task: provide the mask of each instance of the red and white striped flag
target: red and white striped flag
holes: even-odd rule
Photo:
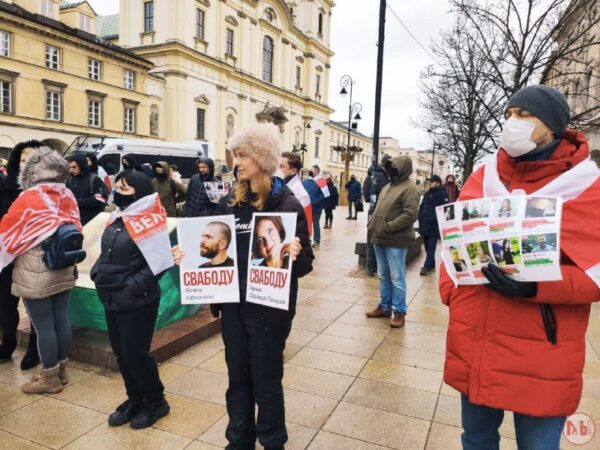
[[[81,230],[80,216],[75,197],[65,185],[60,183],[43,183],[26,190],[20,194],[0,222],[0,270],[7,266],[18,256],[23,254],[54,234],[60,225],[73,223]]]
[[[322,174],[318,174],[317,176],[312,179],[317,183],[323,193],[325,198],[329,197],[330,195],[329,189],[327,185],[327,180]]]
[[[313,229],[312,224],[312,207],[309,195],[305,189],[298,175],[295,175],[287,184],[301,204],[304,209],[308,225],[309,235],[312,236]]]

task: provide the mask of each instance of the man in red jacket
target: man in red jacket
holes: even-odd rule
[[[517,282],[503,274],[496,266],[489,264],[483,271],[490,284],[455,287],[443,266],[440,278],[441,299],[450,309],[444,381],[462,393],[463,449],[498,449],[500,428],[505,410],[514,412],[517,443],[520,449],[558,449],[566,417],[576,411],[582,394],[582,374],[585,357],[585,336],[592,302],[600,301],[600,216],[596,218],[600,199],[600,169],[589,158],[589,148],[584,135],[566,128],[570,118],[568,103],[559,92],[546,86],[529,86],[514,94],[506,106],[501,148],[497,156],[467,179],[459,200],[535,193],[551,196],[562,196],[564,200],[560,243],[562,280],[547,282]]]

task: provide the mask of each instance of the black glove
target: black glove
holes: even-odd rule
[[[482,272],[489,282],[490,282],[487,287],[502,295],[510,298],[527,297],[534,297],[537,293],[537,282],[522,282],[516,281],[503,273],[501,271],[496,265],[489,264],[486,266],[482,267]]]

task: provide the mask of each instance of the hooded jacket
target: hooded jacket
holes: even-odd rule
[[[390,180],[385,168],[380,165],[376,165],[374,169],[372,165],[368,170],[368,175],[363,183],[363,189],[362,189],[364,201],[367,203],[372,203],[371,194],[371,177],[375,174],[376,188],[374,193],[376,196],[375,201],[379,196],[384,187],[388,184]]]
[[[55,270],[48,269],[43,261],[44,250],[41,243],[15,258],[14,267],[12,276],[13,282],[11,290],[14,296],[29,299],[39,299],[48,297],[70,289],[74,287],[77,276],[76,266]],[[69,173],[68,164],[57,152],[47,147],[43,147],[34,151],[39,153],[39,158],[30,157],[19,176],[18,181],[20,187],[24,190],[45,182],[58,183],[64,183]]]
[[[440,236],[436,211],[436,207],[448,203],[448,196],[445,190],[442,186],[438,186],[437,188],[428,190],[423,197],[419,210],[419,214],[418,218],[419,222],[419,232],[422,236],[429,237],[434,237],[440,240]]]
[[[327,185],[330,193],[329,197],[326,197],[324,201],[324,209],[331,210],[335,209],[339,204],[339,192],[337,188],[333,182],[328,182]]]
[[[563,280],[537,283],[537,295],[524,299],[509,299],[483,286],[454,286],[443,265],[440,274],[440,294],[442,302],[449,307],[449,316],[444,381],[468,397],[472,403],[538,417],[568,416],[576,411],[582,394],[582,375],[586,352],[585,336],[590,314],[591,304],[600,300],[600,288],[562,251],[560,264]],[[500,150],[497,160],[498,172],[501,180],[510,190],[521,189],[530,195],[589,157],[588,145],[582,134],[568,130],[548,161],[518,161],[509,157],[504,150]],[[557,334],[557,345],[548,342],[540,312],[540,304],[549,304],[555,314]],[[460,200],[466,200],[479,197],[477,186],[482,186],[485,166],[470,176],[462,190]]]
[[[210,182],[217,181],[214,175],[214,160],[207,158],[202,160],[209,168],[209,174],[205,177],[198,173],[192,176],[187,187],[186,199],[183,211],[183,217],[194,217],[211,215],[217,205],[211,202],[206,192],[204,182]]]
[[[104,211],[109,194],[105,184],[99,177],[91,172],[86,160],[86,154],[79,152],[71,154],[70,160],[74,161],[80,169],[80,174],[76,176],[71,176],[65,185],[74,193],[80,212],[82,225],[85,225],[101,212]]]
[[[155,175],[152,181],[154,192],[158,193],[162,205],[165,209],[169,217],[177,217],[177,210],[176,205],[185,199],[186,188],[183,184],[169,178],[168,174],[170,170],[168,163],[164,161],[159,161],[154,166],[154,168],[159,167],[163,168],[166,176],[162,179]]]
[[[230,206],[231,200],[235,194],[234,189],[220,202],[214,215],[221,215],[234,214],[236,222],[236,237],[240,298],[244,308],[248,313],[263,317],[268,328],[287,327],[295,315],[298,286],[298,279],[311,272],[314,255],[310,243],[307,223],[303,207],[290,189],[285,185],[281,179],[274,177],[272,191],[261,212],[297,212],[296,229],[296,235],[300,240],[302,249],[292,266],[290,288],[290,299],[288,311],[268,307],[252,303],[246,303],[245,296],[247,285],[247,277],[249,249],[251,238],[251,222],[253,213],[258,212],[252,205]],[[217,318],[221,308],[232,306],[211,305],[211,310]]]
[[[415,234],[413,225],[416,220],[419,206],[420,195],[416,186],[409,178],[412,171],[412,160],[407,157],[397,157],[392,159],[392,164],[398,171],[398,175],[388,184],[382,190],[374,212],[368,223],[368,229],[371,234],[373,243],[381,246],[406,248],[415,244]]]

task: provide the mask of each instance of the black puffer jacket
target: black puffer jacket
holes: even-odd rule
[[[374,172],[375,175],[376,187],[374,193],[378,199],[380,193],[384,186],[388,184],[390,180],[385,168],[380,165],[376,165],[374,170],[372,165],[368,170],[368,175],[364,180],[362,189],[364,201],[367,203],[371,203],[371,177]]]
[[[204,183],[218,181],[214,176],[214,160],[207,158],[202,160],[209,168],[209,173],[205,178],[200,174],[196,174],[192,176],[189,182],[184,205],[183,214],[184,217],[198,217],[211,215],[217,205],[211,202],[206,192]]]
[[[440,236],[436,212],[436,207],[443,205],[448,203],[448,195],[442,186],[438,186],[437,188],[431,189],[424,195],[420,206],[418,219],[419,223],[419,233],[426,237],[434,237],[440,240]]]
[[[121,218],[117,220],[104,230],[101,241],[101,255],[92,268],[90,275],[96,286],[99,297],[106,309],[113,311],[128,311],[138,309],[159,300],[161,295],[161,291],[158,281],[161,275],[155,276],[152,272],[139,248],[131,238]]]
[[[298,279],[311,272],[314,255],[310,243],[307,223],[303,208],[290,189],[278,178],[273,178],[274,185],[271,194],[261,212],[297,212],[296,235],[300,240],[302,250],[293,264],[291,276],[289,311],[282,310],[252,303],[245,303],[245,295],[247,287],[247,275],[249,248],[251,237],[251,222],[253,213],[258,211],[251,205],[247,204],[233,207],[229,205],[233,191],[220,202],[215,212],[216,215],[234,214],[236,222],[236,238],[240,296],[244,308],[252,315],[258,315],[264,318],[266,326],[270,328],[285,327],[289,324],[295,315],[298,286]],[[217,318],[221,308],[238,306],[234,304],[225,305],[211,305],[211,310]]]
[[[73,193],[76,198],[80,213],[82,225],[86,224],[105,209],[108,196],[108,192],[105,184],[99,177],[91,172],[86,160],[86,155],[83,153],[74,153],[69,159],[75,162],[79,167],[81,171],[79,175],[70,177],[67,181],[66,185]],[[94,177],[93,181],[89,178]]]

